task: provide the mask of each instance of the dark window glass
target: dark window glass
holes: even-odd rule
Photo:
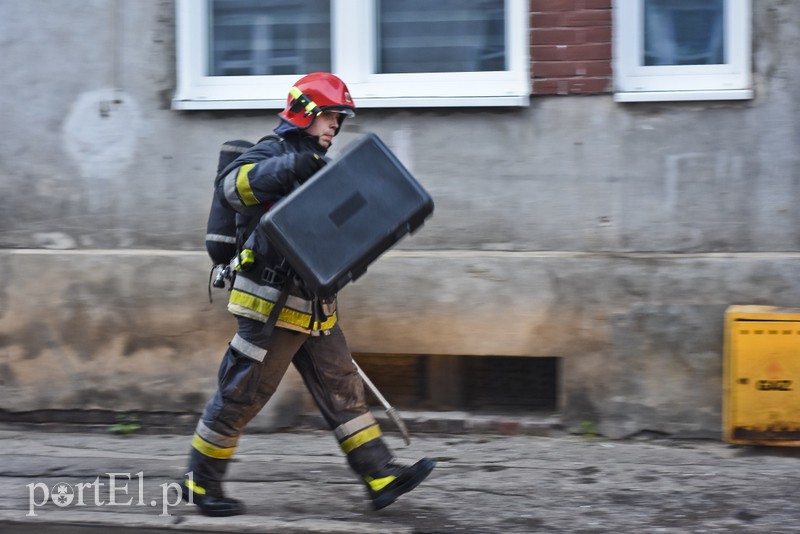
[[[507,59],[505,21],[505,2],[501,0],[379,0],[377,12],[378,20],[378,73],[424,73],[447,72],[505,71]]]
[[[724,0],[645,0],[644,21],[644,66],[669,65],[699,65],[722,64],[726,62],[724,55]]]
[[[210,55],[209,75],[216,76],[302,74],[315,71],[331,71],[331,37],[330,0],[316,0],[309,2],[297,0],[210,0],[209,17]]]

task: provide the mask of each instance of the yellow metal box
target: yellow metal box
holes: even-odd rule
[[[767,306],[731,306],[726,310],[725,319],[723,400],[723,439],[731,443],[742,444],[800,446],[800,308],[782,308]]]

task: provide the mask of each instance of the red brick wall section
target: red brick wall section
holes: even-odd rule
[[[530,50],[533,94],[542,95],[597,94],[612,92],[611,50],[612,24],[611,0],[530,0]]]

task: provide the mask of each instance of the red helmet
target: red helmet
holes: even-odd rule
[[[285,109],[278,115],[298,127],[305,129],[311,125],[315,117],[325,111],[334,111],[342,113],[344,117],[353,117],[355,113],[355,106],[349,91],[344,82],[333,74],[322,72],[317,72],[306,75],[302,78],[290,89]]]

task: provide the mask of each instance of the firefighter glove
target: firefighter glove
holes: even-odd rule
[[[308,180],[309,178],[326,164],[325,160],[317,154],[307,152],[303,153],[297,154],[295,158],[294,172],[298,180],[301,184]]]

